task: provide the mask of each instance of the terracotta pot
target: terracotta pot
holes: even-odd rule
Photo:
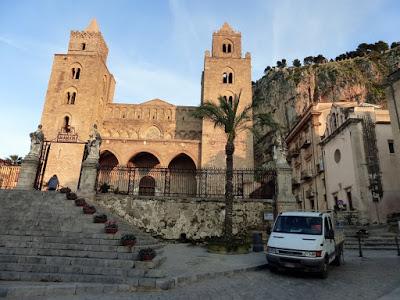
[[[134,246],[136,244],[136,240],[123,240],[122,243],[123,246]]]
[[[150,255],[143,255],[142,258],[143,261],[150,261],[154,258]]]
[[[94,221],[92,222],[97,223],[103,223],[107,222],[107,218],[98,218],[94,217]]]
[[[94,214],[96,211],[96,209],[91,207],[90,208],[88,207],[83,207],[83,210],[84,214]]]
[[[116,234],[114,233],[118,232],[118,228],[111,227],[109,228],[106,227],[105,230],[105,232],[111,234]]]

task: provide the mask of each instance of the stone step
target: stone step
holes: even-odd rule
[[[95,275],[121,276],[124,277],[144,277],[146,272],[147,271],[143,269],[129,268],[126,267],[122,268],[98,267],[99,266],[62,265],[32,264],[8,263],[0,264],[0,271],[28,272],[33,273],[55,273],[72,274]]]
[[[132,247],[123,246],[118,243],[117,245],[86,244],[84,241],[81,243],[52,243],[40,241],[41,242],[29,241],[8,241],[0,240],[0,247],[13,248],[23,248],[46,249],[73,250],[88,251],[116,252],[128,253],[132,252],[136,252],[141,249],[147,247],[155,247],[159,246],[151,243],[137,241],[136,245]]]
[[[370,246],[363,245],[361,246],[362,250],[397,250],[396,246],[390,245],[371,246]],[[359,249],[358,246],[359,245],[346,245],[346,244],[344,245],[345,249]]]
[[[0,271],[0,280],[5,280],[12,281],[16,280],[25,281],[30,281],[53,282],[92,282],[96,283],[117,284],[121,284],[126,282],[125,278],[121,276],[96,275],[76,274],[49,273],[28,272],[6,271]]]
[[[0,254],[9,255],[39,256],[69,257],[92,258],[120,259],[127,260],[136,260],[138,252],[129,253],[115,252],[93,251],[68,250],[58,249],[23,248],[15,247],[9,248],[7,247],[0,247]]]
[[[27,229],[19,230],[0,230],[0,237],[7,235],[21,236],[44,237],[59,237],[66,238],[95,239],[118,240],[125,234],[130,233],[135,235],[138,239],[145,238],[156,241],[157,240],[146,234],[135,232],[136,231],[123,232],[120,230],[115,234],[109,234],[105,233],[104,230],[98,233],[84,232],[72,232],[66,231],[62,232],[58,231],[40,230],[31,230]]]
[[[136,265],[134,260],[115,259],[105,259],[91,258],[69,257],[42,256],[20,255],[8,255],[0,254],[0,263],[36,264],[58,265],[87,266],[93,266],[115,268],[132,268]]]

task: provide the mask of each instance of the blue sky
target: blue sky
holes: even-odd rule
[[[0,157],[16,154],[23,156],[29,151],[29,133],[35,129],[40,119],[54,53],[66,53],[70,30],[83,30],[92,18],[96,18],[109,48],[108,65],[117,82],[114,102],[138,103],[157,97],[179,105],[198,105],[200,101],[200,80],[203,63],[204,51],[211,48],[211,36],[226,20],[235,29],[242,32],[242,49],[252,53],[253,80],[260,78],[265,66],[274,65],[277,59],[286,58],[290,63],[293,59],[321,53],[327,57],[334,57],[343,52],[355,49],[359,43],[383,40],[390,42],[400,40],[400,2],[395,0],[342,0],[328,1],[320,0],[238,1],[234,0],[226,1],[207,0],[197,1],[162,0],[68,1],[34,1],[0,0],[0,105],[1,109],[0,124]]]

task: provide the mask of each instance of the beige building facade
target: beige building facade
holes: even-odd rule
[[[321,143],[323,150],[327,201],[329,209],[338,209],[357,212],[359,221],[363,224],[370,223],[384,223],[389,213],[400,211],[400,182],[398,174],[399,166],[393,142],[392,129],[388,110],[381,110],[378,106],[365,103],[363,104],[344,107],[333,104],[327,119],[326,132]]]
[[[104,166],[161,167],[180,169],[194,169],[204,167],[214,167],[221,168],[225,166],[225,134],[209,121],[193,118],[192,113],[196,107],[188,106],[177,106],[160,99],[153,99],[140,104],[125,104],[113,102],[116,81],[107,66],[108,47],[94,19],[84,31],[71,31],[67,54],[55,54],[41,121],[45,137],[50,144],[44,178],[44,183],[54,174],[58,175],[61,185],[77,189],[85,144],[95,123],[102,137],[101,152],[99,163]],[[249,52],[242,58],[241,35],[225,23],[220,30],[213,33],[212,42],[212,52],[206,50],[200,95],[201,102],[208,101],[217,103],[219,96],[225,96],[229,99],[236,94],[241,94],[239,111],[252,102],[251,75],[251,60]],[[235,145],[234,168],[253,168],[253,138],[250,130],[237,135]]]
[[[288,150],[288,159],[293,170],[292,177],[292,185],[293,193],[297,201],[299,209],[310,210],[324,210],[328,209],[325,190],[325,177],[322,151],[320,143],[326,127],[326,118],[330,111],[332,103],[318,103],[310,105],[308,109],[303,114],[300,119],[290,131],[286,137],[286,142]]]

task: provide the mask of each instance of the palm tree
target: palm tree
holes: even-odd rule
[[[21,157],[17,155],[10,155],[6,160],[9,164],[14,165],[20,165],[22,162],[22,157]]]
[[[214,123],[214,127],[220,127],[224,129],[227,139],[225,147],[226,161],[225,195],[225,211],[224,236],[226,241],[231,241],[233,237],[232,229],[233,197],[233,156],[235,149],[234,142],[238,132],[247,128],[246,123],[251,120],[251,105],[244,107],[242,111],[238,112],[241,93],[239,95],[235,94],[232,102],[228,101],[227,97],[220,96],[218,99],[219,103],[218,104],[207,101],[204,103],[194,111],[193,115],[198,118],[205,118],[210,120]]]

